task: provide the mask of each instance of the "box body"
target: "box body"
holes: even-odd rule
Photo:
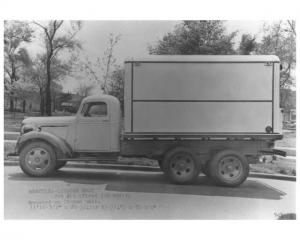
[[[279,102],[279,59],[275,56],[155,56],[143,59],[131,59],[125,61],[125,133],[136,134],[142,133],[161,134],[210,134],[242,134],[265,134],[267,126],[271,126],[275,134],[281,133],[281,128]]]

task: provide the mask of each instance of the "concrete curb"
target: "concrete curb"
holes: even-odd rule
[[[83,163],[73,163],[69,162],[64,168],[76,168],[93,169],[97,169],[118,170],[136,171],[157,172],[161,172],[160,168],[158,167],[145,166],[135,165],[126,165],[118,163],[112,164],[105,164]],[[250,172],[249,177],[257,178],[261,178],[279,180],[292,181],[296,182],[296,176],[291,176],[279,174],[271,174],[254,172]],[[4,161],[4,166],[17,166],[19,165],[18,161]]]
[[[259,178],[270,179],[281,180],[292,181],[296,182],[296,176],[292,176],[279,174],[272,174],[262,173],[254,172],[250,172],[249,177]]]

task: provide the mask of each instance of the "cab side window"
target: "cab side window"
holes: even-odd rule
[[[103,117],[107,116],[107,104],[104,102],[92,102],[87,104],[87,107],[84,107],[83,115],[86,117]]]

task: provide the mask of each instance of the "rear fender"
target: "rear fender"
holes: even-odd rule
[[[18,139],[16,147],[16,153],[20,154],[20,152],[24,146],[31,142],[36,141],[43,141],[51,145],[54,149],[56,153],[57,159],[64,158],[68,158],[72,157],[72,153],[73,153],[72,149],[67,142],[63,139],[57,136],[50,133],[46,132],[31,131],[23,135]]]

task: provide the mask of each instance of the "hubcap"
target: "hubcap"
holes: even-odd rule
[[[242,165],[240,161],[237,157],[233,156],[229,156],[224,158],[219,162],[219,174],[226,180],[233,181],[237,179],[241,176],[243,169],[242,170]]]
[[[26,154],[25,161],[26,165],[31,169],[35,171],[41,171],[45,169],[49,166],[50,162],[50,155],[47,150],[46,150],[42,148],[33,148]]]
[[[186,178],[193,174],[194,168],[195,168],[194,163],[192,157],[186,154],[177,154],[171,159],[170,163],[172,174],[181,179]]]

